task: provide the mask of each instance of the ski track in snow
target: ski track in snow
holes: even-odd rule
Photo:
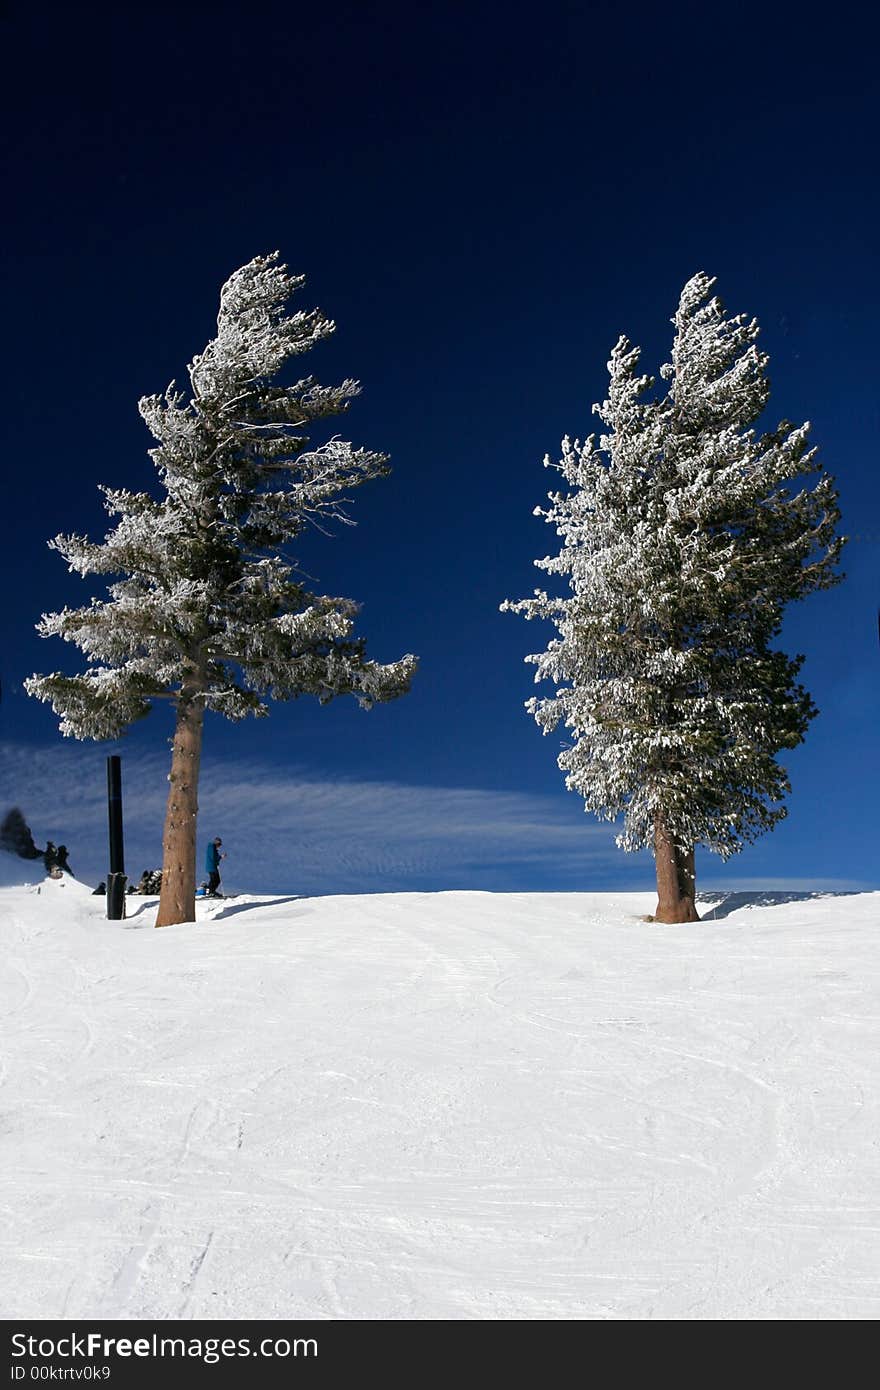
[[[17,1318],[619,1319],[872,1319],[880,1314],[878,1111],[880,984],[876,947],[880,894],[829,896],[747,909],[696,926],[660,927],[638,920],[654,905],[651,894],[412,894],[199,903],[199,922],[155,932],[152,903],[121,924],[104,920],[105,902],[70,880],[0,889],[0,1002],[5,1020],[0,1112],[2,1150],[0,1317]]]

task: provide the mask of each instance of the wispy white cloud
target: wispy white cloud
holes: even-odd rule
[[[584,816],[578,799],[456,787],[430,787],[388,781],[322,780],[307,771],[240,759],[206,764],[200,789],[199,868],[207,839],[220,834],[229,856],[223,872],[226,885],[238,891],[320,893],[451,889],[528,890],[651,889],[655,879],[650,854],[624,855],[614,846],[614,829]],[[50,839],[68,844],[73,871],[85,882],[97,883],[107,872],[106,746],[63,742],[48,749],[9,743],[0,743],[0,816],[11,805],[20,805],[39,845]],[[122,743],[126,862],[130,878],[160,864],[168,766],[166,749],[147,754]],[[727,865],[708,859],[699,884],[705,894],[727,891],[841,891],[867,889],[874,884],[830,877],[750,876],[746,856]]]
[[[522,889],[532,887],[582,888],[608,886],[632,868],[637,882],[651,866],[644,857],[621,864],[611,828],[588,821],[575,801],[511,792],[350,780],[322,781],[301,771],[236,760],[205,769],[200,790],[200,846],[219,833],[229,854],[223,877],[229,886],[252,891],[343,892],[454,888]],[[20,804],[39,844],[48,839],[68,844],[73,871],[87,883],[106,876],[106,748],[65,743],[48,750],[0,743],[0,810]],[[126,862],[130,877],[159,864],[168,766],[163,756],[126,752],[123,762]]]
[[[734,877],[729,871],[726,876],[718,873],[706,875],[701,879],[701,890],[706,895],[719,895],[731,891],[733,886],[737,892],[772,892],[777,893],[874,891],[878,885],[867,880],[859,881],[845,878],[798,876],[783,877],[779,876],[756,877],[745,874]]]

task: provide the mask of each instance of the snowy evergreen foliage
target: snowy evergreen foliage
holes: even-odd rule
[[[304,282],[279,263],[277,254],[257,258],[234,273],[222,289],[216,336],[189,366],[190,399],[174,388],[140,400],[139,411],[158,444],[151,452],[166,494],[160,498],[103,487],[107,512],[120,519],[101,544],[78,535],[58,536],[50,543],[79,574],[118,574],[106,601],[43,616],[39,632],[75,643],[93,663],[85,674],[34,676],[25,683],[29,693],[53,705],[65,735],[109,740],[149,710],[153,699],[197,692],[206,706],[234,719],[267,713],[266,697],[285,700],[308,692],[322,701],[350,692],[365,706],[406,692],[416,663],[410,655],[385,667],[366,659],[362,640],[352,635],[357,605],[349,599],[311,594],[279,552],[311,523],[348,520],[343,508],[345,491],[386,472],[386,458],[335,438],[311,448],[305,431],[314,423],[344,412],[360,387],[352,380],[327,388],[308,376],[287,387],[272,382],[284,365],[332,333],[335,325],[318,310],[286,313],[287,300]]]
[[[545,651],[527,658],[536,668],[535,681],[552,680],[558,688],[551,698],[534,698],[526,705],[546,734],[563,724],[571,736],[558,761],[568,787],[584,797],[586,809],[607,820],[624,817],[618,844],[629,851],[656,843],[661,829],[682,859],[699,843],[726,858],[783,818],[788,778],[774,755],[799,744],[816,709],[797,679],[802,660],[773,649],[786,603],[838,582],[833,570],[843,543],[836,535],[839,513],[833,479],[823,474],[807,441],[809,426],[784,423],[760,436],[752,427],[768,403],[767,358],[757,347],[758,324],[742,315],[728,318],[706,274],[697,274],[684,287],[676,316],[672,361],[660,370],[669,387],[658,397],[652,378],[638,374],[640,351],[622,337],[611,354],[609,398],[594,408],[606,432],[581,440],[564,438],[559,468],[567,490],[551,493],[549,509],[536,508],[563,541],[558,554],[535,561],[539,568],[568,582],[570,593],[562,598],[537,589],[533,598],[501,607],[555,623],[558,632]]]
[[[205,709],[213,709],[234,720],[267,713],[267,701],[313,694],[322,702],[349,692],[364,706],[393,699],[408,690],[416,663],[411,655],[385,666],[366,659],[363,640],[353,635],[357,604],[346,598],[314,595],[305,587],[284,550],[308,525],[347,520],[345,491],[386,472],[386,458],[334,438],[312,447],[305,431],[315,422],[343,413],[360,388],[353,380],[327,389],[308,376],[287,387],[273,380],[287,363],[332,333],[335,326],[318,311],[287,313],[288,299],[304,282],[278,263],[278,254],[256,258],[236,272],[222,288],[217,335],[189,365],[190,399],[171,384],[164,396],[142,398],[139,410],[159,446],[150,451],[164,488],[164,497],[104,488],[107,511],[120,519],[101,544],[80,536],[60,536],[50,543],[78,573],[122,575],[109,586],[109,600],[43,616],[38,631],[75,643],[94,663],[81,675],[34,676],[24,683],[29,693],[52,704],[66,736],[112,739],[164,697],[175,704],[175,728],[164,833],[162,882],[157,927],[193,920],[199,772]]]

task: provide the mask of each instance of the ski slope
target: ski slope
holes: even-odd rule
[[[3,854],[6,887],[0,888],[0,1002],[5,1020],[0,1119],[3,1176],[0,1316],[7,1318],[633,1319],[872,1319],[880,1313],[880,1114],[880,974],[877,951],[880,894],[818,896],[748,907],[741,896],[716,905],[716,918],[695,926],[655,926],[638,919],[653,908],[652,894],[410,894],[201,902],[198,922],[154,932],[155,900],[131,899],[126,923],[107,923],[104,902],[71,879],[18,884],[32,867]]]

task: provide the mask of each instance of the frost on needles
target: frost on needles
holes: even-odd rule
[[[671,362],[660,368],[668,390],[658,396],[653,378],[638,374],[640,350],[621,337],[611,354],[608,399],[593,407],[606,431],[584,440],[564,438],[558,468],[566,486],[535,512],[553,526],[562,543],[558,553],[536,561],[538,567],[568,584],[564,598],[541,590],[503,609],[554,622],[558,633],[543,652],[525,658],[536,667],[535,680],[555,682],[554,696],[529,700],[527,707],[545,733],[564,725],[570,737],[558,760],[568,787],[583,796],[586,809],[609,821],[623,817],[618,844],[627,851],[649,846],[655,851],[660,921],[696,920],[693,847],[700,843],[725,859],[784,817],[789,781],[775,754],[800,744],[817,709],[797,678],[803,660],[774,649],[786,603],[837,583],[839,509],[833,479],[822,471],[807,441],[809,426],[788,423],[760,435],[752,428],[768,403],[767,356],[757,348],[758,324],[743,315],[727,316],[708,276],[698,273],[684,286],[677,312]]]
[[[27,692],[53,705],[63,733],[78,738],[111,739],[149,711],[155,699],[170,699],[177,709],[158,926],[194,917],[196,800],[203,714],[209,708],[234,720],[267,714],[267,702],[311,694],[323,702],[350,693],[366,708],[407,692],[417,663],[410,655],[384,666],[367,659],[363,639],[353,633],[358,604],[346,598],[317,595],[306,589],[284,549],[310,525],[351,521],[344,510],[348,490],[387,472],[387,456],[355,447],[335,436],[313,446],[307,433],[315,423],[346,412],[360,388],[352,379],[327,388],[308,375],[287,387],[274,380],[287,363],[331,334],[336,326],[318,310],[289,312],[288,302],[305,278],[291,275],[275,253],[243,265],[222,287],[216,336],[188,367],[191,395],[170,386],[163,396],[144,397],[138,408],[158,446],[151,451],[165,495],[102,488],[108,513],[119,519],[101,544],[80,536],[58,536],[50,543],[77,573],[119,575],[105,600],[43,616],[38,631],[76,644],[92,662],[82,675],[35,675],[25,682]]]

